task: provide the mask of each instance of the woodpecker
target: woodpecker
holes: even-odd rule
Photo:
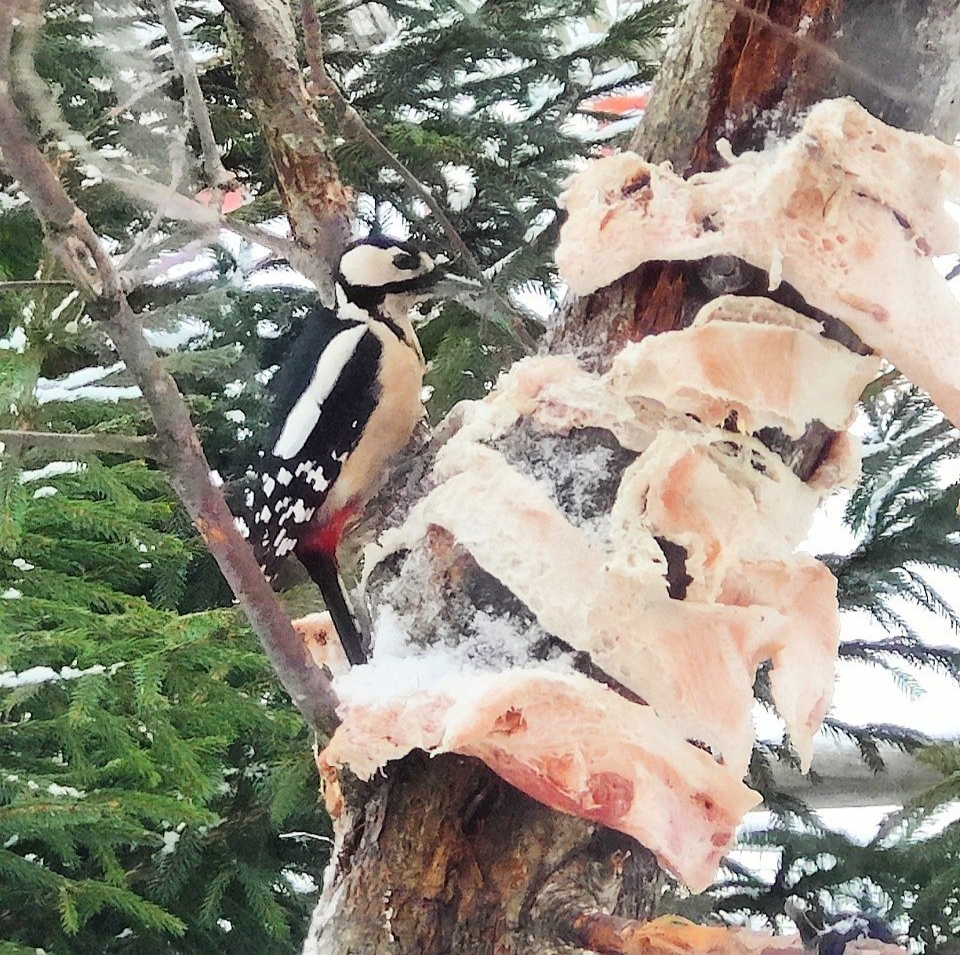
[[[378,234],[350,243],[341,257],[336,276],[336,311],[318,305],[306,319],[306,327],[273,381],[275,396],[272,423],[251,489],[246,492],[246,517],[237,524],[249,537],[265,575],[274,577],[278,561],[292,551],[318,585],[351,664],[366,662],[360,636],[340,580],[336,550],[345,531],[384,480],[387,462],[407,444],[422,414],[421,389],[426,364],[409,316],[412,306],[427,295],[440,276],[431,258],[409,243]]]

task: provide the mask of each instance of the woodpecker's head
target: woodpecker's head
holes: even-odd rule
[[[338,310],[343,317],[365,320],[385,318],[396,320],[404,318],[414,304],[426,296],[440,276],[432,259],[409,242],[381,235],[372,235],[349,244],[342,255],[336,276]]]

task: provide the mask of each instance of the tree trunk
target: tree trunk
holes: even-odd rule
[[[543,807],[506,784],[475,760],[448,755],[430,760],[418,753],[390,765],[370,786],[344,780],[344,809],[336,823],[337,846],[305,949],[309,953],[414,953],[428,955],[578,951],[563,938],[575,914],[596,910],[647,918],[655,908],[660,876],[649,852],[627,837]],[[716,140],[728,138],[735,151],[761,147],[766,136],[792,132],[803,109],[824,96],[853,94],[886,121],[953,139],[957,129],[955,52],[960,45],[960,3],[919,0],[860,2],[837,0],[690,0],[635,146],[644,154],[693,172],[717,167]],[[721,291],[766,292],[766,276],[735,261],[661,265],[655,262],[571,306],[549,346],[553,352],[571,352],[600,368],[624,342],[687,324],[700,306]],[[448,604],[443,616],[450,631],[479,607],[523,617],[526,608],[462,554],[452,554],[441,580],[404,581],[404,587],[434,588]],[[792,459],[800,476],[814,467],[830,434],[809,431]],[[386,601],[393,567],[369,582],[368,595],[373,606]],[[800,312],[813,313],[793,290],[777,293]],[[837,337],[857,345],[837,322],[819,313]],[[535,453],[538,435],[526,433],[522,453]],[[403,498],[403,488],[395,485],[390,496]]]

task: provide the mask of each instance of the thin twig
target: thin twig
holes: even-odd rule
[[[406,184],[428,207],[443,231],[469,276],[480,283],[486,295],[494,305],[496,313],[505,318],[520,341],[530,350],[536,348],[536,342],[527,330],[522,316],[501,294],[487,276],[432,192],[379,138],[367,125],[359,113],[349,102],[326,70],[323,59],[321,31],[314,0],[301,0],[301,19],[303,27],[305,51],[313,82],[318,93],[330,100],[342,130],[366,144],[386,164],[395,170]]]
[[[171,170],[167,201],[158,205],[147,227],[140,232],[117,266],[121,273],[147,245],[159,228],[171,200],[179,192],[186,168],[186,133],[191,122],[197,127],[201,145],[201,157],[205,175],[214,193],[218,209],[223,195],[234,178],[222,165],[198,78],[194,61],[187,47],[171,0],[155,0],[155,6],[162,22],[170,44],[173,62],[184,83],[184,138],[173,137],[170,147],[171,156],[170,163]]]
[[[296,270],[318,282],[315,254],[290,239],[270,233],[253,224],[220,214],[216,207],[208,206],[194,199],[105,158],[83,136],[66,123],[55,100],[49,94],[33,66],[32,54],[38,20],[35,14],[23,24],[24,40],[19,44],[16,53],[18,78],[23,81],[31,107],[41,119],[41,125],[59,140],[67,143],[82,161],[103,169],[105,178],[128,195],[151,206],[156,212],[150,226],[164,218],[191,223],[205,230],[216,226],[235,232],[249,241],[258,243],[287,259]],[[124,287],[128,290],[144,279],[128,270],[124,274]],[[206,110],[201,96],[196,111]],[[149,268],[143,274],[150,276]]]
[[[69,280],[13,280],[9,281],[0,281],[0,292],[7,291],[17,291],[48,287],[57,287],[76,288],[76,283]]]
[[[170,44],[173,62],[183,81],[188,115],[197,129],[201,147],[201,156],[206,181],[211,188],[221,194],[237,178],[223,166],[209,114],[200,85],[195,62],[187,46],[179,21],[173,0],[154,0],[154,4],[160,17]]]
[[[233,217],[223,216],[220,221],[221,228],[234,232],[248,242],[260,245],[290,262],[295,262],[300,252],[299,248],[292,239],[271,232],[260,226]]]
[[[142,87],[131,92],[127,99],[113,107],[108,111],[99,115],[92,123],[84,129],[88,136],[102,126],[108,124],[129,110],[144,97],[160,90],[177,75],[171,70],[160,74]]]
[[[161,455],[156,436],[133,436],[105,433],[72,433],[44,432],[8,429],[0,429],[0,440],[5,444],[27,445],[36,448],[70,452],[75,454],[104,453],[122,454],[134,458],[147,458],[159,461]]]
[[[186,195],[170,192],[168,186],[133,171],[129,165],[109,159],[95,149],[85,137],[66,122],[57,103],[34,68],[34,49],[40,21],[38,14],[26,15],[19,29],[21,38],[14,55],[18,88],[37,117],[44,132],[52,133],[58,141],[66,144],[81,161],[103,171],[104,178],[132,198],[147,203],[166,217],[196,224],[203,228],[217,225],[218,212]],[[24,7],[28,0],[18,0]]]
[[[119,355],[140,388],[155,420],[157,446],[165,463],[172,486],[200,532],[258,637],[284,687],[310,724],[327,735],[337,726],[336,699],[328,679],[314,664],[305,645],[258,566],[250,545],[240,536],[220,490],[211,483],[210,468],[177,385],[145,338],[142,324],[122,291],[120,276],[94,230],[66,192],[51,164],[45,159],[14,101],[10,54],[15,27],[40,16],[37,0],[9,0],[0,6],[0,88],[8,93],[0,98],[0,148],[6,173],[19,180],[58,260],[91,297],[90,313],[102,322]]]
[[[149,223],[136,237],[129,250],[125,253],[117,264],[118,271],[123,273],[127,267],[147,245],[159,229],[161,223],[166,216],[164,211],[174,196],[178,193],[186,168],[186,136],[182,142],[175,137],[170,146],[170,180],[168,186],[168,200],[157,207]]]

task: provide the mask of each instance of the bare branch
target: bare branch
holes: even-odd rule
[[[35,448],[50,449],[78,454],[99,453],[113,453],[122,454],[135,458],[161,459],[161,455],[156,436],[133,436],[105,433],[66,433],[0,429],[0,440],[6,444],[28,445]]]
[[[318,93],[330,100],[342,131],[364,143],[387,165],[394,169],[415,195],[425,203],[441,227],[451,246],[462,262],[469,277],[480,283],[485,296],[493,307],[492,314],[505,319],[518,338],[530,351],[537,345],[526,328],[522,314],[503,297],[487,276],[434,195],[380,139],[367,125],[359,113],[349,102],[326,70],[323,59],[321,31],[314,0],[301,0],[301,16],[306,57],[311,71],[311,78]],[[488,317],[492,311],[488,309],[484,311]]]
[[[183,81],[188,115],[196,127],[200,141],[204,174],[209,185],[220,195],[237,178],[223,167],[209,115],[200,85],[195,62],[188,48],[180,26],[173,0],[153,0],[170,43],[173,62]]]
[[[13,280],[9,281],[0,281],[0,292],[9,291],[23,291],[33,289],[39,289],[51,287],[57,287],[74,288],[76,283],[69,280]]]
[[[248,543],[241,537],[219,489],[210,482],[210,470],[181,393],[144,337],[141,324],[122,291],[120,276],[85,216],[70,199],[53,169],[40,152],[14,102],[10,57],[15,24],[34,19],[39,13],[36,0],[12,0],[0,6],[0,144],[6,172],[20,181],[60,263],[92,297],[91,313],[101,321],[148,403],[157,429],[156,444],[167,467],[172,486],[200,532],[258,637],[280,680],[308,722],[327,734],[336,726],[336,700],[328,679],[313,661],[258,566]]]
[[[695,952],[710,953],[714,955],[759,955],[776,951],[788,955],[806,955],[800,935],[773,936],[766,932],[717,926],[699,925],[677,916],[664,916],[647,922],[610,915],[600,912],[585,912],[575,916],[568,925],[560,926],[562,934],[574,943],[600,955],[688,955]],[[891,945],[880,945],[877,951],[902,955],[903,950]]]
[[[146,96],[155,93],[162,88],[175,77],[176,73],[172,70],[159,74],[151,83],[147,84],[131,93],[128,99],[118,104],[105,113],[91,125],[87,127],[87,133],[109,123],[129,110]]]
[[[128,264],[134,261],[136,257],[148,244],[158,231],[161,223],[165,217],[165,210],[174,196],[178,193],[186,169],[187,159],[185,136],[182,142],[175,138],[170,145],[170,180],[167,191],[167,200],[156,207],[149,223],[137,236],[130,248],[117,264],[118,271],[124,272]]]
[[[222,228],[233,232],[249,242],[261,245],[277,255],[282,256],[296,268],[298,261],[308,254],[289,238],[270,232],[261,226],[232,217],[224,216],[220,222]]]
[[[22,81],[31,106],[41,118],[42,126],[68,144],[82,161],[103,168],[111,183],[133,198],[152,207],[155,212],[150,222],[120,263],[125,288],[129,289],[150,278],[149,268],[140,275],[127,268],[136,253],[143,248],[165,218],[193,224],[205,233],[217,226],[234,232],[283,256],[299,271],[313,279],[316,268],[315,256],[292,241],[268,232],[234,217],[221,215],[216,209],[180,192],[178,188],[184,166],[183,143],[178,143],[169,184],[164,185],[134,172],[127,166],[122,167],[98,153],[82,134],[68,126],[33,68],[32,54],[34,38],[34,18],[25,25],[26,42],[19,43],[17,54],[18,81]],[[188,100],[187,109],[195,119],[200,115],[209,127],[209,119],[201,95],[197,101]],[[203,153],[205,171],[211,161],[220,162],[214,143],[213,154]],[[195,79],[198,71],[180,37],[185,55],[184,64],[191,63]],[[133,105],[136,100],[132,99],[114,112],[118,113]],[[200,247],[195,242],[189,244],[190,254],[195,254]],[[140,97],[155,87],[151,86],[137,92]],[[232,182],[232,174],[223,169],[224,174]],[[166,73],[160,78],[168,80],[173,73]]]

